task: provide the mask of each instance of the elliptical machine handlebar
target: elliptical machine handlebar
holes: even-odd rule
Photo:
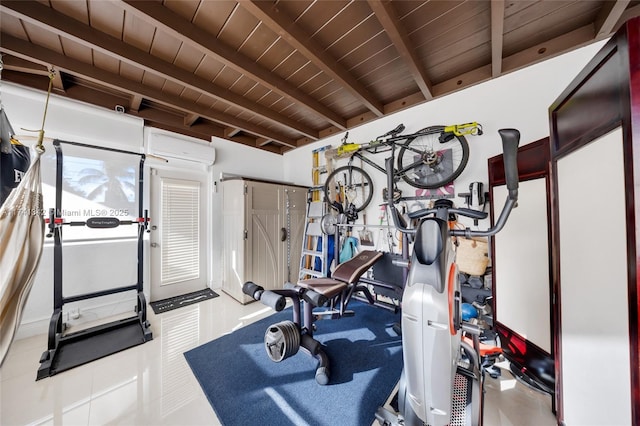
[[[475,219],[484,219],[489,215],[485,212],[466,208],[454,208],[450,207],[452,208],[447,208],[447,212],[455,214],[459,214],[463,216]],[[429,209],[423,209],[408,213],[408,217],[411,219],[417,219],[426,216],[430,214],[435,214],[438,210],[438,208],[431,208]]]
[[[463,236],[467,238],[491,236],[499,232],[504,226],[511,211],[516,206],[518,195],[518,185],[517,154],[520,137],[520,132],[516,129],[500,129],[498,132],[502,140],[504,165],[506,185],[508,190],[508,197],[494,226],[486,230],[456,229],[450,230],[450,234],[454,236]],[[398,213],[393,202],[392,191],[387,191],[388,195],[387,202],[394,224],[398,230],[404,233],[415,234],[417,230],[408,228],[401,223]],[[486,213],[470,209],[460,208],[448,208],[448,213],[453,213],[476,219],[482,219],[487,217]],[[386,158],[385,163],[387,175],[387,188],[393,188],[393,158]],[[435,214],[438,210],[438,208],[420,210],[409,214],[409,218],[419,218],[431,214]]]

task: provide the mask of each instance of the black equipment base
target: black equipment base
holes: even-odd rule
[[[160,300],[149,303],[155,314],[158,314],[203,301],[220,296],[215,292],[208,288],[198,291],[170,298]]]
[[[44,352],[41,361],[36,380],[42,379],[101,358],[144,343],[152,339],[152,334],[148,324],[142,324],[138,316],[127,319],[120,320],[79,331],[59,338],[55,349]]]

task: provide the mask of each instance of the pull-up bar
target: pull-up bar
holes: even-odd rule
[[[122,225],[141,225],[144,229],[148,231],[148,226],[150,219],[148,216],[148,210],[144,211],[145,216],[136,218],[131,220],[121,220],[116,217],[91,217],[83,221],[67,221],[61,217],[55,217],[55,209],[49,209],[49,217],[45,219],[45,223],[48,224],[49,232],[46,237],[52,237],[56,227],[65,225],[72,226],[85,226],[89,228],[105,229],[118,227]]]

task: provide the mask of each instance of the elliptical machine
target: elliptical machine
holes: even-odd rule
[[[460,215],[475,219],[486,219],[487,213],[465,208],[454,208],[450,200],[438,200],[433,208],[416,211],[409,214],[410,219],[420,219],[418,226],[412,230],[402,224],[391,197],[387,201],[395,225],[401,232],[414,235],[414,246],[402,300],[403,368],[398,391],[398,414],[380,407],[375,415],[379,423],[386,426],[407,426],[482,425],[483,389],[484,374],[480,359],[479,326],[462,322],[461,315],[461,292],[452,237],[484,237],[496,234],[501,230],[517,201],[518,191],[517,152],[520,134],[517,129],[500,129],[499,133],[502,139],[506,182],[508,197],[500,215],[494,226],[484,231],[465,229],[449,229],[449,215]],[[393,158],[388,158],[386,163],[388,189],[393,187]],[[471,336],[472,345],[463,335]]]

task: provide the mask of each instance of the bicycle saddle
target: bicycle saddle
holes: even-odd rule
[[[403,125],[402,123],[392,130],[389,131],[385,134],[380,137],[392,136],[392,137],[397,135],[404,131],[405,129],[404,123]]]

